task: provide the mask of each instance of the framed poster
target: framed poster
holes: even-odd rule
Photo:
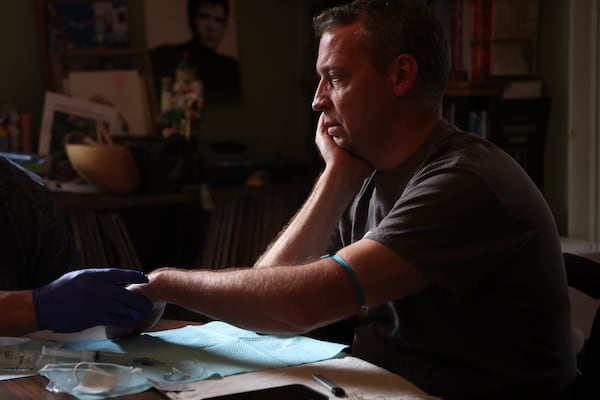
[[[195,68],[198,79],[203,82],[204,96],[207,102],[238,99],[241,95],[241,86],[240,65],[237,48],[237,23],[235,15],[235,4],[233,0],[169,0],[145,0],[146,36],[154,71],[154,87],[157,94],[161,92],[161,78],[168,77],[174,81],[177,67],[183,60]]]

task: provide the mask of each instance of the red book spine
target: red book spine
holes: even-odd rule
[[[21,152],[26,153],[33,153],[33,137],[32,116],[32,112],[21,112]]]
[[[450,41],[451,63],[451,72],[454,78],[457,78],[464,70],[462,63],[462,34],[461,23],[462,13],[461,6],[462,0],[450,0]]]
[[[491,28],[493,0],[473,0],[473,35],[472,58],[472,80],[484,80],[489,78]]]

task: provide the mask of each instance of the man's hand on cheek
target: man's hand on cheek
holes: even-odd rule
[[[336,144],[334,138],[329,135],[325,126],[323,114],[321,114],[317,127],[315,141],[318,149],[323,159],[328,167],[344,171],[344,174],[352,174],[356,176],[360,179],[364,179],[373,171],[374,167],[367,161],[359,157],[347,150],[342,148]]]

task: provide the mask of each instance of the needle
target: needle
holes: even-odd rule
[[[130,355],[126,353],[121,353],[105,351],[92,351],[84,350],[78,351],[59,348],[55,348],[43,346],[41,354],[47,356],[52,356],[61,358],[78,359],[82,361],[86,361],[112,363],[122,365],[155,365],[160,364],[160,362],[148,357],[138,357]]]

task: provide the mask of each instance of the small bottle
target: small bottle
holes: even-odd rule
[[[200,126],[203,115],[203,92],[202,82],[198,80],[195,66],[189,62],[189,53],[183,52],[181,61],[176,70],[175,89],[175,107],[183,110],[183,117],[180,124],[180,132],[185,139],[183,159],[182,162],[182,183],[185,185],[197,185],[201,183],[202,179],[202,159],[200,149]]]
[[[166,76],[161,78],[161,88],[160,107],[161,115],[160,113],[159,127],[164,138],[168,137],[176,131],[175,124],[171,115],[173,110],[172,80],[171,77]]]
[[[21,131],[22,135],[21,146],[21,152],[28,154],[33,152],[33,135],[32,116],[32,112],[21,112]]]
[[[172,78],[168,76],[161,77],[161,98],[160,109],[162,113],[167,112],[173,107],[172,100],[173,102],[172,95]]]

